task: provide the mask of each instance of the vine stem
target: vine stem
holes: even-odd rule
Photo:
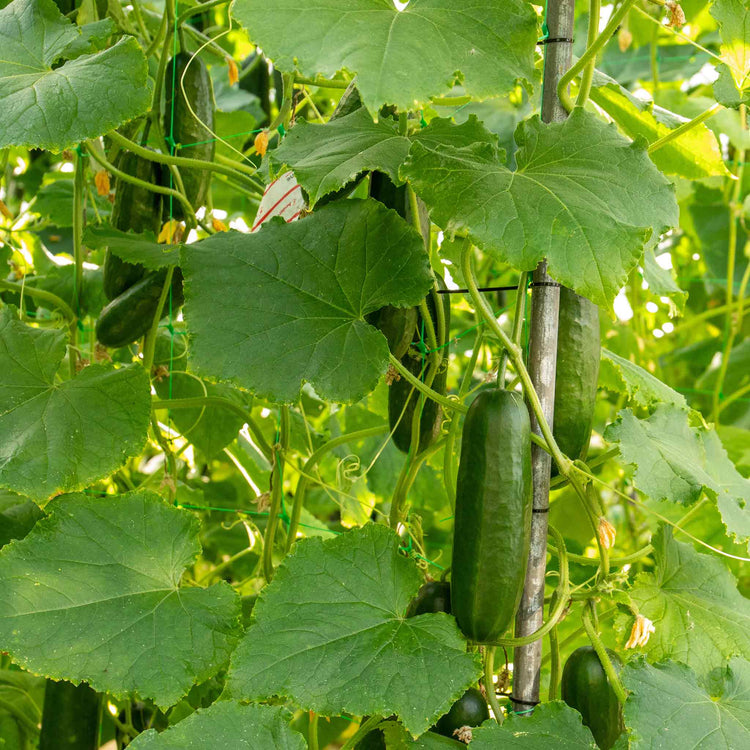
[[[550,648],[550,673],[548,693],[548,701],[552,701],[557,700],[560,682],[560,667],[561,663],[559,637],[558,637],[557,625],[550,630],[548,635]],[[551,608],[554,606],[554,602],[550,604]]]
[[[467,407],[458,401],[438,393],[421,381],[406,368],[401,363],[393,354],[389,354],[389,359],[390,363],[398,373],[419,391],[439,404],[444,407],[464,414],[468,411]]]
[[[206,10],[220,6],[228,3],[230,0],[209,0],[209,2],[200,3],[182,12],[177,19],[176,25],[179,27],[188,21],[192,16],[205,11]]]
[[[716,103],[695,117],[674,129],[655,141],[648,147],[647,152],[650,155],[667,144],[679,138],[687,132],[699,125],[707,120],[723,108],[721,104]]]
[[[496,646],[489,646],[485,648],[484,659],[484,685],[487,698],[495,718],[498,724],[502,724],[504,720],[504,715],[500,707],[495,690],[494,675],[494,658],[496,650]]]
[[[627,699],[627,694],[607,652],[602,641],[595,628],[593,619],[594,617],[593,603],[590,599],[584,607],[582,614],[582,622],[588,637],[603,667],[611,686],[621,704],[624,704]]]
[[[298,530],[306,492],[315,468],[322,458],[336,448],[343,445],[383,434],[388,429],[384,424],[376,427],[369,428],[339,436],[328,441],[310,455],[303,467],[295,492],[286,543],[286,552],[290,551],[295,541]]]
[[[584,106],[589,96],[592,84],[595,67],[596,55],[592,55],[584,67],[575,104],[578,108]],[[601,5],[601,0],[590,0],[587,40],[587,49],[592,47],[596,40],[598,33]]]
[[[262,563],[265,580],[270,583],[274,575],[273,558],[274,544],[283,494],[283,461],[282,457],[288,447],[290,426],[289,421],[289,407],[283,404],[280,408],[280,415],[279,438],[278,442],[274,447],[274,457],[271,476],[271,495],[268,520],[264,537],[264,542]]]
[[[294,78],[294,82],[303,85],[310,86],[314,86],[322,88],[329,88],[344,89],[348,87],[350,82],[342,79],[327,79],[320,76],[314,78],[306,77],[295,73]]]
[[[183,195],[172,188],[162,186],[150,183],[140,179],[121,170],[108,161],[105,156],[97,152],[97,149],[87,144],[87,150],[94,160],[114,176],[121,180],[150,191],[169,196],[178,200],[183,207],[188,218],[194,216],[194,209]],[[146,149],[142,149],[150,153],[156,153]],[[194,222],[188,222],[194,224]]]
[[[512,331],[512,340],[516,345],[520,347],[520,340],[526,304],[526,293],[528,278],[528,272],[522,272],[518,282],[513,324]],[[502,354],[497,377],[497,384],[499,388],[503,388],[505,384],[505,376],[509,354],[505,348]]]
[[[206,396],[178,399],[168,399],[152,402],[152,410],[195,409],[211,406],[221,407],[234,412],[244,419],[253,435],[255,442],[267,460],[273,461],[273,450],[266,440],[250,411],[238,404],[218,396]]]
[[[308,734],[308,750],[319,750],[318,729],[318,723],[319,717],[317,713],[312,713],[309,715]]]
[[[72,327],[75,327],[77,316],[76,314],[66,301],[53,293],[32,286],[27,284],[21,284],[0,279],[0,289],[25,294],[49,303],[59,310]]]
[[[76,317],[80,317],[81,301],[83,282],[83,226],[84,214],[83,201],[85,189],[85,163],[82,154],[79,149],[76,153],[75,164],[74,191],[72,226],[74,259],[74,302],[76,313]],[[71,328],[71,337],[69,349],[69,361],[71,378],[76,374],[77,355],[76,351],[77,343],[77,326]]]
[[[567,89],[572,80],[587,68],[590,62],[593,62],[598,54],[613,35],[631,8],[637,0],[625,0],[613,14],[609,22],[592,44],[588,45],[582,56],[568,70],[559,80],[557,86],[557,94],[560,101],[568,112],[572,111],[574,105],[568,94]]]
[[[341,749],[342,750],[350,750],[356,746],[362,738],[379,725],[383,721],[382,717],[376,715],[371,717],[362,723],[356,733],[345,742]]]

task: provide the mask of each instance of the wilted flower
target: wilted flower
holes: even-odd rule
[[[160,243],[172,244],[173,242],[177,243],[181,241],[184,229],[183,225],[178,220],[171,219],[164,223],[157,240]]]
[[[625,52],[631,45],[633,40],[633,36],[629,29],[625,28],[620,28],[618,35],[618,45],[621,52]]]
[[[98,196],[107,196],[110,191],[110,178],[109,173],[103,169],[95,173],[94,180]]]
[[[679,3],[672,0],[667,0],[665,6],[669,14],[668,26],[672,27],[677,26],[683,26],[686,22],[686,17],[684,12]]]
[[[238,67],[235,61],[231,58],[227,58],[228,70],[229,85],[231,86],[239,81],[239,74]]]
[[[598,534],[600,542],[605,549],[610,549],[614,546],[616,538],[616,528],[603,516],[599,518],[599,523]]]
[[[652,621],[642,615],[638,614],[632,627],[629,639],[625,645],[625,649],[630,649],[645,646],[649,640],[650,634],[655,632],[655,628]]]

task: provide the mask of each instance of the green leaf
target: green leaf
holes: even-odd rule
[[[348,200],[334,203],[291,225],[275,220],[254,234],[222,233],[183,248],[181,266],[185,277],[185,317],[191,338],[190,363],[197,374],[233,382],[275,402],[290,402],[297,398],[303,381],[309,381],[322,398],[345,402],[356,401],[374,388],[389,359],[385,337],[363,320],[366,314],[386,304],[405,306],[418,304],[433,283],[421,236],[395,213],[375,201]]]
[[[44,514],[35,503],[23,497],[8,492],[0,491],[0,547],[17,538],[23,538]]]
[[[688,294],[677,285],[672,271],[662,268],[657,262],[653,248],[647,248],[644,255],[643,264],[643,277],[648,285],[650,293],[658,297],[669,297],[670,317],[683,314]]]
[[[418,141],[435,148],[444,143],[458,147],[478,142],[496,143],[496,137],[487,131],[474,116],[458,127],[446,119],[435,118],[428,126],[408,137],[399,135],[396,125],[386,118],[375,122],[365,108],[360,108],[345,116],[331,120],[323,125],[300,121],[289,133],[278,148],[270,153],[271,162],[279,169],[285,165],[290,167],[307,195],[311,206],[325,195],[334,192],[351,183],[364,171],[377,170],[388,175],[393,182],[400,183],[399,168],[406,158],[412,141]]]
[[[624,706],[625,723],[630,732],[630,746],[633,750],[663,748],[733,750],[750,746],[750,663],[742,659],[733,659],[709,692],[699,685],[695,674],[685,665],[669,663],[652,666],[643,662],[630,663],[622,671],[624,686],[632,692]]]
[[[386,103],[403,110],[411,109],[431,96],[448,94],[459,72],[467,93],[479,99],[507,94],[518,80],[530,82],[534,79],[534,51],[537,40],[537,16],[525,0],[513,0],[489,5],[483,0],[471,0],[458,5],[440,0],[412,0],[402,12],[389,0],[278,0],[270,5],[263,0],[237,0],[231,13],[248,31],[251,38],[271,58],[278,69],[289,72],[296,70],[306,76],[331,76],[343,68],[357,75],[357,85],[365,105],[374,114]]]
[[[606,428],[605,440],[619,444],[623,462],[635,465],[634,483],[639,490],[655,500],[666,500],[687,505],[696,502],[704,491],[716,501],[729,534],[739,541],[750,537],[750,519],[746,506],[750,493],[750,482],[741,476],[728,458],[715,431],[690,426],[688,411],[671,404],[658,407],[648,419],[638,419],[628,408],[619,413],[618,420]]]
[[[643,137],[651,144],[688,120],[684,118],[636,96],[607,75],[596,71],[589,97],[614,119],[624,132],[632,138]],[[717,138],[705,124],[701,123],[681,136],[653,152],[651,159],[664,174],[677,175],[690,179],[698,179],[718,175],[724,176],[728,174]]]
[[[625,394],[631,402],[639,406],[650,408],[656,404],[663,403],[672,404],[683,408],[687,406],[685,398],[646,370],[635,364],[602,347],[602,366],[599,379],[600,386],[615,392]]]
[[[73,220],[74,190],[73,179],[63,178],[65,179],[57,179],[42,186],[31,209],[35,213],[47,219],[57,227],[72,227]],[[96,208],[87,201],[86,210],[87,221],[92,223],[97,221],[97,216],[109,216],[112,206],[106,198],[98,195],[94,197]]]
[[[306,744],[302,736],[289,727],[289,713],[281,706],[245,705],[228,701],[217,701],[206,709],[199,710],[159,735],[154,729],[141,733],[128,747],[132,750],[215,750],[220,747],[231,748],[264,748],[278,750],[305,750]]]
[[[632,144],[622,137],[613,125],[607,125],[593,115],[577,108],[565,122],[545,125],[536,117],[521,124],[516,132],[518,169],[513,173],[504,166],[499,151],[485,143],[460,149],[447,146],[432,148],[415,142],[401,172],[430,209],[431,218],[448,233],[466,231],[474,244],[521,270],[533,270],[542,259],[547,257],[551,276],[597,303],[609,306],[631,271],[637,265],[646,242],[655,243],[661,231],[678,223],[678,213],[672,187],[649,160],[641,143]]]
[[[645,648],[650,661],[673,659],[684,663],[703,675],[735,654],[750,658],[750,602],[737,591],[735,579],[720,560],[708,554],[698,553],[691,545],[674,541],[671,531],[665,526],[652,538],[656,568],[654,573],[639,574],[630,593],[640,612],[654,623],[655,629]],[[631,623],[622,621],[620,624],[625,630]]]
[[[498,748],[522,748],[526,750],[593,750],[597,747],[589,730],[582,723],[581,715],[560,700],[539,705],[531,716],[523,717],[511,715],[500,725],[493,721],[487,721],[480,728],[473,730],[472,750],[494,750]]]
[[[3,58],[0,62],[0,95],[4,109],[4,123],[0,136],[0,148],[10,145],[27,146],[59,151],[100,135],[146,112],[151,102],[151,87],[147,74],[147,64],[144,54],[135,38],[126,36],[107,50],[60,63],[64,59],[80,52],[81,31],[61,14],[53,0],[15,0],[0,11],[0,46],[3,50]]]
[[[148,231],[143,233],[125,232],[106,225],[88,226],[84,231],[83,240],[85,245],[92,249],[109,249],[116,255],[126,261],[142,265],[148,269],[155,270],[169,266],[179,264],[180,245],[166,245],[157,243],[154,233]]]
[[[8,307],[0,310],[0,432],[4,437],[0,444],[0,485],[42,503],[55,493],[81,489],[93,481],[107,476],[124,464],[126,458],[138,454],[145,444],[150,416],[150,393],[149,378],[142,366],[134,364],[117,369],[111,365],[93,365],[86,367],[72,380],[56,381],[55,377],[65,354],[65,334],[61,331],[29,327],[14,318]]]
[[[725,65],[721,66],[719,87],[715,91],[718,100],[723,100],[730,91],[730,81],[732,86],[731,93],[740,98],[738,102],[727,102],[725,106],[735,106],[745,99],[750,89],[750,35],[747,30],[750,26],[750,7],[745,0],[716,0],[711,4],[710,13],[717,23],[721,41],[720,52]]]
[[[398,537],[387,528],[372,523],[327,541],[316,538],[301,540],[278,569],[272,583],[262,591],[254,610],[255,621],[233,655],[227,687],[232,696],[244,699],[261,699],[275,695],[288,697],[300,707],[326,715],[345,713],[388,716],[394,712],[413,735],[423,733],[479,675],[478,656],[466,653],[464,641],[452,617],[439,612],[405,620],[405,609],[422,581],[415,565],[399,553]]]
[[[59,679],[89,682],[95,689],[123,696],[134,691],[164,707],[172,704],[188,691],[194,682],[209,678],[227,661],[235,639],[240,608],[238,597],[225,582],[206,588],[180,586],[180,578],[199,553],[197,518],[164,502],[158,495],[144,490],[115,497],[78,494],[61,496],[50,505],[50,516],[40,521],[25,538],[0,550],[0,647],[27,669]]]

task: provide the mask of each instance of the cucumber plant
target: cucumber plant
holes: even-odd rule
[[[11,0],[0,9],[0,260],[0,745],[12,748],[190,748],[518,747],[749,747],[750,733],[741,691],[750,677],[750,607],[747,596],[750,411],[746,160],[750,10],[738,0],[650,3],[487,1],[296,0],[183,3]]]

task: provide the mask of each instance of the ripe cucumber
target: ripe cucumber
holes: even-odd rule
[[[397,448],[406,454],[410,451],[412,422],[415,410],[420,407],[420,392],[404,378],[393,382],[389,388],[388,410],[390,427],[393,432],[393,441]],[[430,446],[440,433],[442,422],[442,407],[431,399],[424,398],[420,420],[420,438],[417,452],[421,452]],[[427,372],[428,358],[415,348],[411,348],[401,359],[401,364],[417,377],[424,381]],[[446,393],[448,364],[447,350],[441,350],[443,356],[431,385],[432,389],[441,394]],[[443,305],[446,336],[450,325],[450,303],[448,295],[440,295],[440,301]],[[421,315],[418,315],[413,344],[419,344],[424,335]],[[437,334],[437,319],[432,292],[427,298],[427,304]],[[438,279],[439,285],[442,280]]]
[[[476,727],[489,718],[489,712],[486,700],[477,688],[469,688],[452,706],[449,711],[438,720],[433,730],[443,736],[455,739],[454,732],[465,726]]]
[[[609,750],[624,730],[622,707],[608,680],[603,667],[595,650],[590,646],[583,646],[574,651],[567,660],[563,670],[561,685],[561,694],[564,701],[582,715],[583,724],[589,727],[599,747],[603,750]],[[615,652],[606,650],[617,672],[623,664]]]
[[[99,711],[101,698],[89,685],[82,683],[77,686],[65,681],[56,682],[49,679],[46,684],[39,746],[39,750],[95,750],[99,747],[98,736]]]
[[[161,195],[130,183],[117,179],[115,183],[115,197],[111,219],[111,224],[115,229],[140,233],[146,231],[159,232],[161,225],[162,206]],[[142,265],[129,263],[107,250],[104,261],[103,286],[107,299],[113,300],[138,281],[145,275],[146,270]],[[126,151],[118,160],[118,169],[151,185],[158,182],[158,168],[155,163]]]
[[[456,490],[454,535],[452,559],[451,606],[461,630],[470,640],[481,643],[493,642],[503,635],[513,620],[523,589],[529,551],[532,502],[530,422],[526,405],[519,393],[492,388],[480,392],[469,408],[464,424]]]
[[[213,160],[215,151],[214,128],[214,98],[211,80],[206,67],[201,59],[185,52],[180,52],[168,64],[164,82],[166,93],[164,116],[164,134],[171,135],[176,147],[175,154],[180,157],[209,161]],[[204,205],[211,179],[210,172],[195,168],[181,168],[180,173],[188,200],[195,210]],[[171,207],[171,218],[185,219],[181,204],[173,200]]]
[[[600,327],[597,305],[567,288],[561,287],[560,297],[553,435],[563,453],[574,460],[584,457],[590,440],[595,407],[601,351]]]
[[[100,343],[111,348],[119,348],[132,343],[144,335],[151,327],[167,272],[163,270],[148,275],[132,286],[111,302],[102,310],[96,324],[96,336]],[[179,268],[175,268],[172,281],[172,297],[171,306],[173,311],[183,304],[182,274]],[[169,315],[170,305],[168,299],[163,311],[163,316]]]
[[[450,613],[451,609],[450,600],[450,585],[448,582],[436,581],[431,581],[424,584],[419,590],[416,597],[411,602],[407,610],[407,617],[414,617],[422,614],[429,613],[443,612]]]

